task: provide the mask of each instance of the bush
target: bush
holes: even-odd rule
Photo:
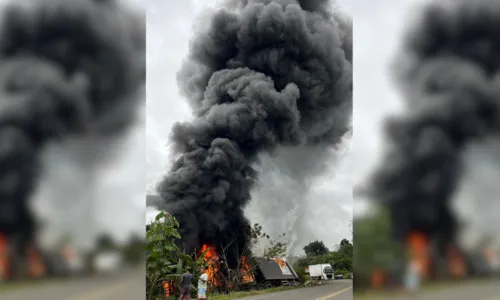
[[[299,278],[301,283],[304,283],[310,279],[308,274],[305,272],[305,268],[300,266],[299,264],[295,263],[294,262],[293,268],[297,274]]]
[[[345,279],[349,278],[350,272],[348,270],[344,269],[339,269],[341,270],[336,270],[334,274],[335,275],[342,275],[344,279]]]

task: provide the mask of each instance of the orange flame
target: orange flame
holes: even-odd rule
[[[172,284],[168,281],[164,281],[163,284],[164,292],[164,296],[167,297],[168,297],[173,294],[173,291],[174,285]]]
[[[247,261],[247,260],[246,256],[242,256],[241,264],[242,264],[241,268],[242,278],[243,283],[249,283],[254,282],[254,278],[249,264]]]
[[[206,253],[203,259],[207,267],[206,272],[208,276],[208,283],[213,286],[220,286],[220,283],[216,276],[219,271],[219,267],[217,262],[218,258],[217,252],[216,252],[214,247],[204,244],[201,249],[200,254]]]
[[[371,287],[376,289],[381,288],[384,286],[386,280],[385,275],[385,273],[381,270],[375,270],[371,272],[370,277],[370,281]]]
[[[464,259],[462,255],[459,250],[455,247],[450,247],[448,254],[448,268],[450,275],[456,278],[461,278],[465,276],[466,274],[466,268]]]
[[[286,268],[287,266],[285,261],[278,258],[274,258],[274,261],[282,268]]]
[[[407,245],[410,252],[410,258],[411,262],[417,264],[420,276],[425,279],[429,276],[430,261],[429,252],[429,243],[427,237],[423,233],[417,232],[413,232],[408,236],[407,241]]]
[[[46,267],[43,262],[43,260],[40,254],[33,245],[30,245],[27,250],[28,261],[29,275],[36,278],[44,276],[46,272]]]
[[[9,275],[9,269],[8,248],[7,239],[4,235],[0,234],[0,279],[4,280],[8,279]]]
[[[38,278],[46,275],[46,266],[41,255],[32,244],[27,247],[26,252],[28,262],[27,267],[28,275],[34,278]],[[8,244],[8,240],[6,236],[0,233],[0,279],[5,280],[12,278],[10,257]]]

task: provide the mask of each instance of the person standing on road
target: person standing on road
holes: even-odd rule
[[[180,300],[190,300],[190,289],[193,276],[191,273],[189,268],[187,268],[185,273],[181,276],[181,291]]]
[[[201,274],[198,281],[198,299],[207,299],[206,293],[207,291],[207,286],[208,276],[206,272],[206,268],[202,266],[201,270]]]
[[[420,266],[417,261],[411,261],[409,265],[406,273],[405,284],[407,295],[411,297],[415,297],[418,290],[420,286],[420,279],[421,281],[420,275],[421,273]]]

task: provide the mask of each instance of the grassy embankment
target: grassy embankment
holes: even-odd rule
[[[296,287],[285,286],[283,287],[277,287],[261,290],[244,291],[231,293],[227,295],[214,295],[209,298],[212,300],[228,300],[237,298],[241,298],[250,296],[266,294],[295,289],[301,288],[305,288],[304,287],[303,285],[300,285]]]
[[[475,283],[487,282],[494,279],[488,278],[479,278],[477,279],[473,279],[450,281],[430,282],[422,285],[421,290],[424,292],[429,292],[431,293],[437,291]],[[395,296],[403,294],[404,290],[401,288],[396,288],[392,290],[372,290],[354,291],[354,298],[357,300],[359,299],[364,300],[369,300],[388,299]]]

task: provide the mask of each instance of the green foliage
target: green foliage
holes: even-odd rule
[[[356,242],[356,250],[354,254],[355,267],[354,272],[356,275],[358,284],[368,284],[370,273],[376,269],[386,270],[390,268],[396,263],[402,260],[404,255],[404,251],[403,246],[395,241],[391,235],[390,219],[386,211],[379,209],[372,215],[354,219],[354,238]]]
[[[298,276],[300,280],[300,282],[304,283],[308,281],[309,279],[308,275],[305,271],[305,267],[306,269],[305,265],[304,267],[300,260],[296,260],[292,265],[293,268]]]
[[[161,283],[166,280],[172,280],[176,283],[179,283],[182,275],[189,268],[193,275],[193,282],[197,282],[200,273],[200,269],[204,264],[204,258],[208,250],[203,253],[195,260],[195,255],[189,255],[182,253],[177,244],[181,237],[177,230],[179,226],[178,222],[174,217],[161,212],[156,216],[155,221],[147,226],[146,239],[146,267],[147,279],[148,299],[154,299],[157,297],[161,298],[162,290]],[[175,294],[172,299],[176,299],[178,295],[179,289],[175,289]],[[192,283],[191,290],[195,293],[196,287]]]
[[[277,257],[282,257],[286,256],[287,250],[287,244],[278,240],[271,240],[268,245],[264,248],[264,258],[271,259]],[[284,232],[282,236],[285,236]]]
[[[326,254],[330,251],[329,250],[325,245],[323,241],[314,241],[305,246],[303,249],[306,254],[307,257],[321,256]]]
[[[160,285],[163,280],[171,279],[173,274],[178,275],[177,268],[181,261],[179,258],[180,250],[176,243],[180,236],[177,230],[179,225],[175,218],[162,212],[156,216],[155,221],[150,224],[146,236],[146,262],[147,284],[149,300],[161,295],[162,290]]]
[[[345,279],[349,278],[349,274],[350,274],[349,270],[343,269],[336,269],[334,273],[335,277],[337,275],[342,275],[344,279]]]
[[[130,239],[127,244],[123,247],[122,251],[124,256],[124,260],[131,264],[135,265],[136,264],[143,263],[144,261],[144,255],[145,241],[143,238],[134,235]]]
[[[309,265],[322,264],[326,263],[331,265],[337,274],[342,274],[346,278],[353,270],[352,256],[353,250],[353,245],[348,239],[343,239],[335,251],[329,251],[328,248],[326,253],[323,252],[324,243],[321,241],[316,241],[311,243],[304,248],[306,256],[295,259],[293,266],[301,281],[304,282],[308,280],[308,276],[305,272],[305,270]],[[322,249],[318,252],[324,254],[316,255],[318,251],[311,253],[312,249]],[[309,255],[307,255],[307,251],[309,251]]]

